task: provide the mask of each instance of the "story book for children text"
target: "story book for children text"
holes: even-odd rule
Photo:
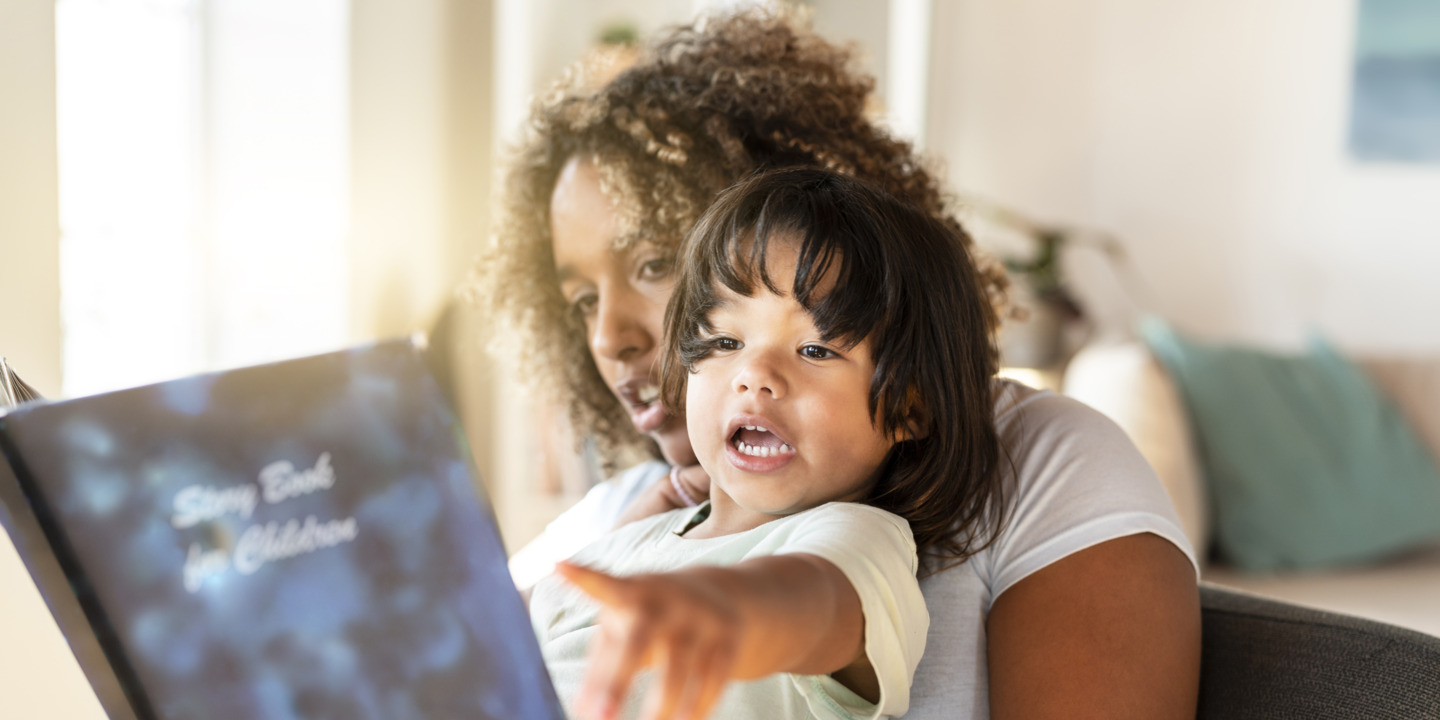
[[[0,412],[0,516],[111,720],[203,718],[208,720],[530,718],[562,718],[521,599],[511,580],[490,507],[477,492],[465,438],[413,342],[396,342],[60,402],[29,402]]]

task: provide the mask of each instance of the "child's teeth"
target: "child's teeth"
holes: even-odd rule
[[[639,389],[638,393],[638,397],[641,402],[647,404],[652,402],[659,397],[659,387],[652,385],[648,385]]]
[[[739,451],[743,454],[754,457],[773,457],[793,453],[794,449],[786,443],[778,447],[754,446],[748,444],[743,441],[737,441],[736,446]]]

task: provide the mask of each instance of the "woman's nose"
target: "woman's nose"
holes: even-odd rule
[[[735,391],[742,394],[754,393],[775,400],[783,399],[789,391],[782,373],[777,368],[772,358],[765,354],[758,355],[742,366],[732,382],[732,386]]]
[[[632,302],[628,302],[622,295],[613,293],[608,297],[602,297],[592,322],[590,342],[592,351],[596,356],[611,360],[624,361],[643,355],[653,347],[655,341],[651,334],[644,326]]]

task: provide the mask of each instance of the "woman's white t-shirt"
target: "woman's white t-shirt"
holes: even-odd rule
[[[986,617],[995,599],[1018,581],[1062,558],[1108,540],[1148,532],[1169,540],[1199,568],[1168,497],[1152,470],[1121,429],[1098,412],[1074,400],[1007,381],[996,380],[995,420],[1002,448],[1001,469],[1014,468],[1013,482],[1007,485],[1009,508],[1006,525],[997,540],[965,563],[919,581],[931,619],[925,653],[915,673],[906,720],[988,719],[988,679],[986,663]],[[512,559],[512,570],[522,588],[533,583],[524,581],[595,538],[569,538],[578,528],[597,533],[614,524],[625,504],[666,473],[663,463],[647,463],[602,486],[548,527],[544,536]]]

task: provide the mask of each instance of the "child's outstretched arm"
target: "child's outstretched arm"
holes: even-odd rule
[[[864,618],[859,594],[834,564],[811,554],[789,554],[756,558],[728,567],[696,567],[668,573],[616,577],[563,562],[556,567],[560,574],[605,606],[589,653],[586,676],[572,708],[579,717],[598,720],[612,718],[624,700],[635,673],[645,667],[656,667],[655,682],[647,696],[642,718],[706,718],[728,680],[758,678],[772,673],[830,674],[866,700],[877,702],[880,689],[864,652]]]

